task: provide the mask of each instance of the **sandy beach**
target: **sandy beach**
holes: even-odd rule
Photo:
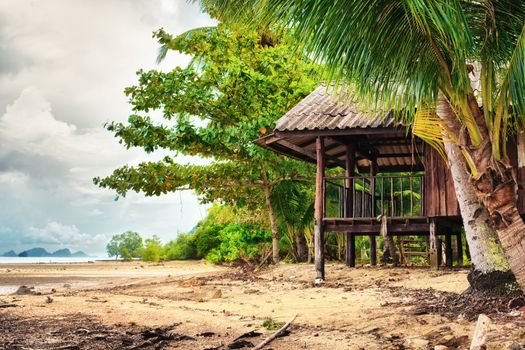
[[[285,264],[255,272],[192,261],[155,264],[139,262],[104,262],[65,264],[0,265],[0,349],[208,349],[251,348],[276,330],[263,328],[263,322],[279,325],[297,315],[287,335],[276,339],[266,348],[279,349],[434,349],[435,345],[445,344],[450,349],[467,349],[475,323],[474,315],[462,314],[461,306],[445,308],[435,306],[443,300],[451,300],[467,289],[466,270],[434,271],[424,268],[364,268],[350,269],[340,264],[328,264],[327,269],[327,283],[320,287],[313,286],[314,268],[307,264]],[[490,349],[507,349],[512,343],[525,344],[525,318],[522,311],[493,310],[493,330],[490,335]],[[20,285],[35,286],[34,291],[27,295],[11,295]]]

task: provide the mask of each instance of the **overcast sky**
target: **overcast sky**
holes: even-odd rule
[[[108,175],[115,167],[160,157],[146,154],[139,150],[125,150],[112,135],[102,127],[105,122],[126,120],[131,111],[122,90],[136,82],[135,72],[140,68],[169,70],[177,65],[186,65],[188,58],[171,53],[159,67],[155,63],[158,46],[151,33],[162,26],[175,35],[195,27],[214,24],[207,15],[201,14],[197,5],[188,4],[183,0],[1,0],[0,13],[0,254],[13,248],[16,252],[33,247],[42,247],[52,250],[62,248],[81,249],[91,254],[103,254],[106,244],[112,235],[127,230],[135,230],[146,236],[157,234],[165,241],[175,238],[178,232],[190,230],[206,213],[206,208],[199,205],[196,197],[190,191],[151,199],[131,192],[126,198],[115,201],[115,193],[94,187],[92,177]]]

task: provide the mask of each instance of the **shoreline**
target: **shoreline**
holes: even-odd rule
[[[128,281],[136,279],[165,277],[169,275],[185,275],[184,271],[172,272],[172,266],[191,266],[187,273],[195,273],[195,262],[175,262],[149,263],[141,261],[112,260],[101,260],[78,262],[48,262],[18,263],[0,263],[0,296],[7,296],[14,292],[22,285],[35,287],[36,292],[48,293],[53,289],[66,289],[76,290],[84,288],[92,288],[122,281]],[[214,266],[208,264],[202,263],[202,266]]]

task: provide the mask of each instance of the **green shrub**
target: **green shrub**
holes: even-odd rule
[[[248,260],[257,259],[260,255],[260,245],[271,243],[271,234],[269,230],[265,230],[253,225],[244,225],[232,223],[225,226],[219,233],[219,238],[220,242],[219,246],[211,250],[206,256],[206,260],[213,262],[220,262],[242,260]]]
[[[224,227],[224,225],[213,224],[209,225],[198,226],[194,234],[194,238],[196,250],[196,254],[199,258],[203,258],[213,249],[218,247],[220,243],[220,232]]]
[[[176,240],[169,241],[164,247],[164,251],[163,258],[170,260],[182,260],[193,259],[197,258],[197,254],[195,244],[194,235],[190,233],[180,233]]]
[[[163,251],[162,242],[158,236],[155,235],[151,238],[145,240],[145,244],[141,251],[141,256],[142,260],[156,262],[160,261]]]

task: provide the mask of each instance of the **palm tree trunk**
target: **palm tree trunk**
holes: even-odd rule
[[[271,202],[271,188],[264,166],[261,171],[261,175],[263,182],[263,189],[264,191],[266,204],[268,211],[269,218],[272,235],[272,256],[274,264],[278,264],[280,260],[279,249],[279,232],[277,222],[277,220],[273,206]]]
[[[525,224],[520,215],[517,206],[518,199],[517,190],[517,185],[512,167],[502,162],[491,160],[493,165],[488,167],[478,178],[473,180],[474,185],[478,197],[487,209],[490,216],[490,222],[492,227],[496,230],[511,269],[521,289],[525,291]]]
[[[495,182],[498,182],[498,175],[487,176],[492,169],[486,165],[492,163],[492,153],[486,150],[492,148],[489,141],[485,140],[481,147],[471,154],[476,166],[483,171],[479,179],[473,181],[467,171],[466,162],[458,146],[451,144],[445,144],[451,167],[455,187],[461,211],[472,261],[475,266],[475,273],[481,282],[477,284],[474,279],[470,278],[471,285],[476,289],[485,288],[493,288],[495,284],[508,282],[513,279],[511,275],[505,272],[509,265],[521,288],[525,290],[525,225],[517,210],[517,188],[515,180],[506,182],[507,186],[493,188]],[[441,92],[438,99],[437,113],[441,120],[452,130],[459,130],[460,126],[450,105]],[[490,206],[491,201],[500,203],[504,197],[509,219],[508,224],[503,225],[494,219],[495,211]],[[486,278],[482,277],[496,273],[498,277]],[[499,238],[499,243],[495,236],[494,231]],[[503,248],[503,255],[500,246]]]
[[[495,230],[489,223],[489,214],[485,207],[479,202],[467,172],[466,163],[458,146],[451,143],[446,143],[445,146],[450,164],[455,190],[463,220],[467,240],[474,269],[485,275],[495,271],[509,271],[509,266],[502,247]]]

